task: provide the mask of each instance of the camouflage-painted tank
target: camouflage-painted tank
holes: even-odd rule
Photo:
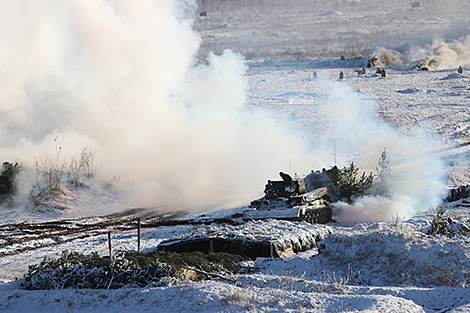
[[[280,175],[283,179],[282,181],[272,181],[268,180],[264,190],[265,196],[259,199],[252,201],[249,209],[244,212],[243,219],[246,220],[275,219],[298,221],[305,221],[311,223],[327,223],[332,221],[332,207],[328,187],[319,187],[307,192],[306,191],[306,184],[303,178],[293,179],[288,175],[281,172]]]

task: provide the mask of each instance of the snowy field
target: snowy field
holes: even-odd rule
[[[470,1],[425,1],[413,9],[409,1],[272,1],[271,6],[261,1],[200,1],[199,7],[186,1],[171,6],[168,1],[122,3],[88,2],[84,5],[42,2],[21,6],[0,0],[6,18],[2,23],[0,37],[10,49],[3,53],[3,86],[0,150],[6,159],[17,160],[33,170],[35,159],[46,153],[64,161],[84,145],[96,149],[96,162],[102,166],[99,176],[83,182],[89,188],[66,188],[58,207],[31,207],[26,200],[18,201],[17,207],[2,208],[0,225],[32,221],[50,221],[113,213],[130,207],[148,207],[162,213],[182,209],[190,215],[206,212],[205,217],[223,218],[239,211],[262,192],[266,179],[275,179],[279,170],[299,175],[335,165],[342,167],[354,161],[362,171],[375,172],[379,155],[385,148],[392,162],[392,173],[386,195],[360,198],[352,204],[335,203],[333,218],[339,222],[317,227],[332,234],[313,249],[285,259],[259,258],[252,262],[253,272],[229,276],[233,281],[217,279],[165,287],[110,290],[61,290],[31,291],[20,289],[19,282],[30,266],[65,250],[108,255],[106,233],[11,254],[12,244],[0,247],[0,312],[446,312],[470,312],[470,236],[460,234],[450,237],[426,234],[441,205],[455,228],[470,224],[470,198],[444,204],[448,189],[470,183]],[[162,241],[204,231],[200,225],[182,225],[143,228],[141,251],[153,251]],[[112,233],[114,250],[137,250],[136,230],[117,230]],[[378,46],[388,61],[379,65],[387,71],[384,77],[365,65]],[[412,68],[426,55],[435,60],[426,72]],[[21,190],[26,196],[34,184],[25,177]],[[19,231],[1,232],[2,244]],[[281,237],[272,227],[264,227],[259,231]],[[28,20],[28,25],[17,26],[17,20]],[[306,227],[292,223],[291,229]],[[40,240],[27,244],[42,245]],[[366,67],[365,75],[357,72]]]

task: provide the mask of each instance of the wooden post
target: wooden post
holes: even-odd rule
[[[141,251],[141,223],[140,218],[137,219],[138,227],[138,253],[142,252]]]
[[[112,247],[111,235],[111,231],[109,231],[108,234],[108,239],[109,249],[109,253],[110,263],[113,263]]]

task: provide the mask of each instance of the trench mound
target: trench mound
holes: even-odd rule
[[[253,259],[257,257],[279,257],[283,258],[291,256],[296,253],[306,251],[315,247],[318,241],[326,239],[334,231],[330,226],[317,224],[311,224],[304,222],[295,222],[279,220],[260,220],[258,221],[251,221],[238,225],[222,224],[200,225],[194,228],[192,232],[178,235],[163,242],[156,248],[161,251],[184,252],[198,251],[205,252],[224,252],[241,255]]]

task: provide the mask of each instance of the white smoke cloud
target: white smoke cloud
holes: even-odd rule
[[[105,180],[117,176],[134,183],[132,205],[173,208],[182,208],[202,203],[215,203],[231,198],[242,198],[254,190],[261,190],[267,177],[284,168],[294,150],[299,156],[298,165],[307,159],[302,141],[263,112],[245,108],[246,67],[242,58],[228,51],[219,56],[210,55],[208,65],[195,66],[195,57],[201,39],[191,28],[190,14],[194,14],[196,4],[191,1],[150,0],[118,1],[73,0],[69,1],[1,1],[0,7],[3,17],[0,21],[0,38],[5,48],[0,51],[0,81],[2,85],[0,101],[0,155],[6,160],[18,160],[27,166],[45,154],[55,155],[54,140],[58,139],[63,159],[69,158],[87,145],[96,151],[95,160],[102,168],[100,173]]]
[[[434,39],[431,44],[422,46],[412,46],[407,53],[407,57],[410,63],[415,63],[419,62],[424,66],[436,69],[446,69],[455,68],[459,66],[470,66],[470,35],[467,35],[460,38],[449,43],[441,38]]]
[[[376,169],[379,157],[385,148],[392,162],[392,177],[388,179],[386,185],[387,195],[374,197],[370,196],[357,199],[354,204],[340,203],[335,204],[335,213],[338,220],[345,222],[374,221],[387,221],[397,214],[403,217],[410,218],[417,210],[431,208],[437,206],[445,192],[442,183],[444,179],[444,165],[441,159],[433,153],[433,147],[438,146],[438,140],[427,136],[424,130],[420,133],[408,134],[387,124],[378,118],[376,110],[376,104],[372,101],[364,99],[360,94],[342,83],[334,82],[325,82],[330,93],[325,104],[319,108],[319,122],[324,131],[318,141],[324,143],[318,146],[320,155],[324,149],[330,150],[334,141],[336,147],[338,168],[342,168],[353,161],[361,171],[377,174]]]
[[[367,67],[380,67],[395,66],[399,66],[404,64],[404,60],[402,55],[397,51],[389,49],[382,47],[376,47],[376,48],[371,57],[369,58]]]
[[[410,213],[414,210],[416,203],[414,199],[405,195],[400,196],[394,196],[393,198],[380,196],[371,197],[367,196],[359,199],[352,205],[344,202],[339,202],[335,204],[335,213],[341,222],[365,222],[386,221],[390,221],[393,216],[398,216],[402,218],[407,218],[411,217]]]
[[[442,38],[436,38],[430,43],[426,45],[410,45],[405,52],[401,53],[395,50],[377,47],[367,62],[370,68],[374,66],[378,67],[393,66],[410,65],[419,69],[426,68],[437,69],[439,70],[456,68],[459,66],[470,66],[470,35],[465,35],[456,40],[449,42]]]

